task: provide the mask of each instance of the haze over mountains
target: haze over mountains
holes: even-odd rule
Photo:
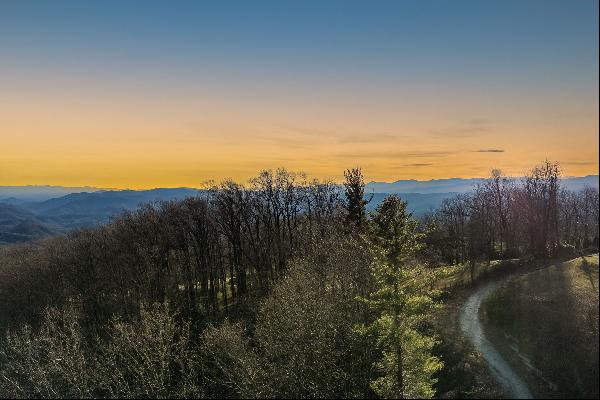
[[[471,191],[474,186],[483,181],[483,178],[472,178],[468,179],[458,178],[451,178],[449,179],[436,179],[424,181],[412,180],[399,180],[391,183],[383,182],[369,182],[366,186],[366,190],[378,193],[442,193],[455,192],[459,193]],[[561,183],[563,188],[570,190],[578,190],[582,189],[586,186],[598,187],[599,183],[599,175],[589,175],[581,177],[564,177]]]
[[[164,188],[148,190],[113,190],[109,191],[96,189],[90,192],[69,193],[55,198],[48,198],[42,201],[31,201],[35,198],[46,198],[51,193],[73,190],[78,188],[42,187],[40,191],[36,192],[36,187],[24,187],[22,193],[14,187],[4,192],[4,187],[0,187],[0,195],[9,192],[11,197],[4,198],[0,197],[0,244],[24,241],[40,238],[52,234],[63,233],[73,229],[91,227],[108,222],[113,217],[127,210],[136,210],[141,204],[159,201],[175,200],[197,195],[199,190],[187,188]]]
[[[107,190],[91,187],[29,186],[0,186],[0,244],[19,242],[38,239],[49,235],[64,233],[72,229],[90,227],[109,222],[111,218],[126,210],[134,210],[144,203],[179,199],[199,195],[200,190],[192,188],[162,188],[147,190]],[[444,199],[472,190],[473,186],[483,180],[478,178],[468,179],[453,178],[426,181],[404,180],[389,183],[385,182],[369,182],[365,187],[366,197],[371,200],[366,209],[372,210],[389,194],[398,194],[408,202],[409,210],[418,217],[439,207]],[[583,177],[565,177],[562,182],[564,189],[579,190],[586,186],[598,187],[599,178],[597,174]]]
[[[0,186],[0,201],[7,202],[21,202],[25,201],[30,202],[35,202],[42,201],[67,195],[72,193],[89,192],[96,192],[104,189],[87,186],[83,187],[69,187],[42,185],[30,185],[26,186]]]

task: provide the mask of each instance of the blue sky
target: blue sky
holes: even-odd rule
[[[192,65],[206,63],[215,65],[230,64],[230,68],[246,70],[265,68],[274,73],[279,69],[295,68],[315,72],[324,71],[332,74],[337,66],[352,64],[387,76],[403,71],[459,74],[473,73],[480,78],[497,72],[501,78],[513,62],[520,66],[517,78],[535,78],[543,71],[549,74],[548,78],[576,76],[578,71],[588,73],[598,66],[598,2],[586,0],[566,1],[442,1],[224,1],[214,2],[192,1],[101,1],[97,2],[67,1],[19,1],[0,2],[0,44],[17,56],[46,59],[48,63],[69,64],[63,57],[89,56],[92,63],[107,57],[120,66],[146,68],[149,61],[162,62],[184,71]]]

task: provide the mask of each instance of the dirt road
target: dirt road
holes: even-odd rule
[[[497,288],[503,281],[493,281],[485,284],[476,289],[474,293],[469,297],[461,309],[460,316],[460,326],[462,331],[465,335],[473,344],[477,351],[480,352],[488,364],[492,374],[497,381],[511,397],[521,399],[531,399],[533,396],[526,384],[507,363],[495,348],[491,342],[485,337],[481,323],[478,315],[481,304],[486,297]]]

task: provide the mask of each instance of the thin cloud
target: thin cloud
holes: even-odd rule
[[[428,132],[436,136],[453,137],[459,138],[464,137],[470,137],[484,134],[494,131],[490,126],[490,121],[483,119],[471,119],[457,126],[439,129],[432,129]]]
[[[299,140],[294,138],[278,137],[273,137],[264,136],[256,138],[262,141],[271,143],[277,146],[289,148],[304,149],[310,148],[314,145],[308,141],[304,140]]]
[[[304,136],[324,138],[330,138],[337,141],[337,143],[342,144],[377,143],[391,141],[401,138],[406,138],[409,136],[400,136],[389,133],[356,133],[345,135],[346,132],[340,132],[324,129],[307,128],[294,126],[282,125],[278,125],[278,127],[283,129],[288,132]]]
[[[488,119],[482,118],[474,118],[469,120],[466,122],[472,125],[487,125],[491,123],[492,122]]]
[[[308,136],[335,136],[332,132],[324,130],[308,128],[299,127],[283,125],[279,125],[279,127],[291,132]]]
[[[356,135],[340,137],[337,141],[341,144],[358,143],[377,143],[390,141],[394,140],[398,138],[398,136],[387,134],[377,134],[373,135]]]
[[[339,158],[386,158],[390,159],[397,158],[415,158],[438,157],[443,157],[460,153],[460,151],[366,151],[361,153],[351,152],[353,153],[339,153],[333,156]]]
[[[506,151],[503,149],[480,149],[473,152],[482,153],[503,153]]]

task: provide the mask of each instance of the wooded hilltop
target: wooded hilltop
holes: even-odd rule
[[[445,200],[439,209],[418,219],[411,215],[400,195],[388,195],[372,213],[365,210],[369,200],[360,168],[346,170],[343,192],[335,183],[311,180],[301,173],[264,171],[244,185],[229,180],[215,185],[197,197],[145,205],[135,212],[126,212],[108,224],[34,242],[0,247],[0,397],[101,398],[105,397],[150,398],[180,397],[261,398],[395,398],[450,396],[439,388],[445,361],[438,351],[439,337],[431,318],[451,289],[443,282],[461,265],[469,269],[473,281],[476,266],[497,260],[567,258],[598,250],[598,190],[590,187],[576,193],[560,188],[560,165],[545,160],[518,182],[496,170],[470,193]]]

